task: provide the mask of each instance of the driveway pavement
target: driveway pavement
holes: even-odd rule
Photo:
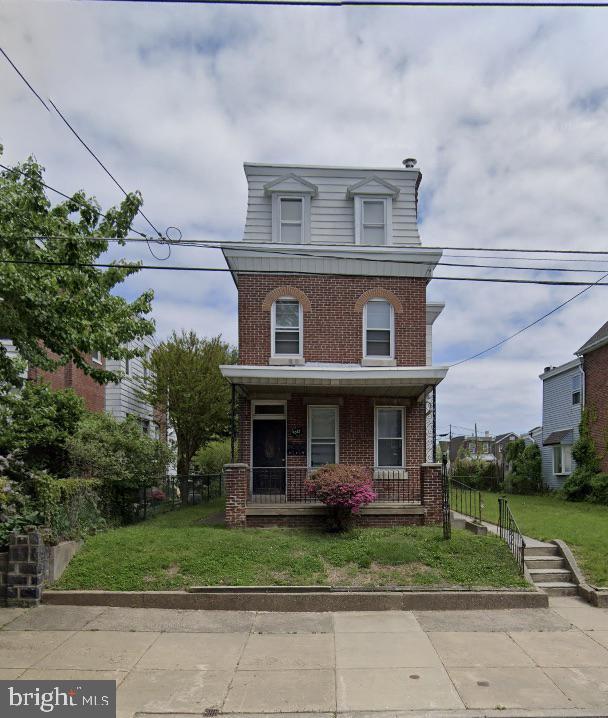
[[[575,598],[554,598],[549,609],[489,611],[329,613],[263,613],[45,606],[30,610],[0,608],[0,678],[48,679],[109,678],[118,683],[118,717],[130,718],[136,714],[228,714],[311,713],[320,714],[381,712],[439,716],[516,715],[608,715],[608,609],[595,609]]]

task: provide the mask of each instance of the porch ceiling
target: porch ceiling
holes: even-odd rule
[[[268,366],[225,365],[220,367],[223,375],[229,382],[253,389],[282,390],[288,389],[305,394],[334,394],[338,391],[346,393],[372,396],[417,397],[429,387],[439,384],[447,374],[448,366],[400,367],[363,367],[359,365],[337,365],[310,365],[282,367]]]

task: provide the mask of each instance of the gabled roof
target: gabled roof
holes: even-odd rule
[[[596,349],[608,343],[608,321],[575,353],[579,355],[587,353]]]
[[[399,195],[400,189],[394,185],[375,175],[371,177],[363,179],[347,188],[347,197],[352,197],[356,195],[366,195],[385,196],[389,195],[395,198]]]
[[[517,438],[517,434],[514,432],[506,432],[508,433],[503,433],[496,436],[495,441],[495,443],[500,443],[505,439],[512,436],[516,438]]]
[[[318,187],[312,183],[293,173],[289,173],[278,178],[264,185],[265,193],[270,194],[279,192],[282,193],[291,193],[316,195],[318,191]]]

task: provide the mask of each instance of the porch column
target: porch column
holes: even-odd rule
[[[248,491],[249,465],[241,463],[224,464],[224,478],[226,499],[225,514],[225,520],[228,528],[241,528],[246,527],[247,522],[246,517],[246,506]]]
[[[425,520],[425,524],[441,524],[443,519],[442,502],[442,467],[441,463],[426,463],[421,465],[421,494],[422,504],[427,510]]]

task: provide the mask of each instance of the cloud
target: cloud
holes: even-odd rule
[[[605,76],[607,19],[590,10],[492,9],[339,9],[167,6],[139,3],[2,3],[0,13],[4,47],[44,96],[51,95],[126,187],[143,191],[146,215],[163,231],[169,225],[179,225],[186,239],[240,239],[246,208],[245,160],[399,166],[402,157],[417,156],[422,169],[420,234],[425,244],[443,246],[605,248],[608,222],[604,208],[608,185],[608,148],[604,139],[608,108]],[[525,430],[540,422],[540,372],[545,365],[563,363],[606,320],[604,288],[589,291],[563,310],[485,357],[453,368],[439,391],[439,425],[478,423],[480,430]],[[577,288],[437,281],[430,283],[429,298],[446,302],[446,310],[434,326],[435,361],[451,363],[496,343],[575,293]],[[121,194],[56,117],[47,113],[7,65],[0,63],[3,98],[0,137],[9,164],[34,153],[47,168],[47,181],[68,192],[84,187],[105,206],[118,202]],[[153,286],[159,336],[187,327],[236,341],[236,294],[230,275],[145,271],[129,279],[121,290],[127,297]],[[218,251],[176,247],[167,263],[225,266]],[[506,276],[508,270],[438,267],[439,276]],[[111,252],[160,264],[141,246]],[[563,263],[547,260],[547,265],[608,270],[608,262]],[[554,275],[564,279],[595,280],[599,275],[578,272]],[[476,263],[505,264],[499,254]],[[139,217],[137,228],[149,229]]]

